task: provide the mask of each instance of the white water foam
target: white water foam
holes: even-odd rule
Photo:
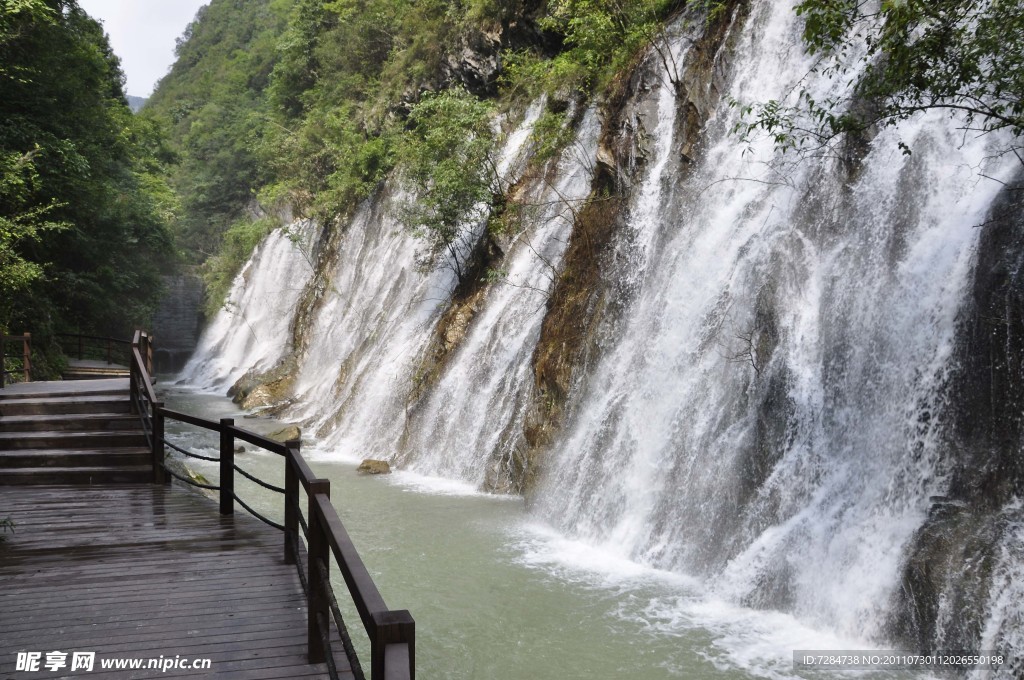
[[[311,255],[316,228],[310,221],[300,221],[271,232],[257,248],[235,279],[226,302],[203,332],[193,356],[182,370],[178,380],[203,389],[220,391],[231,385],[249,369],[264,370],[272,368],[291,348],[291,329],[296,303],[312,273]]]
[[[571,144],[558,163],[557,180],[551,185],[535,184],[522,200],[528,206],[536,206],[528,224],[512,239],[504,281],[492,287],[427,400],[410,417],[405,448],[413,470],[426,474],[463,480],[474,486],[483,486],[489,476],[500,477],[520,442],[519,435],[533,379],[532,356],[540,331],[547,295],[557,275],[557,269],[572,229],[572,215],[589,193],[600,124],[595,110],[584,113],[575,143]]]
[[[947,381],[960,308],[971,280],[978,226],[1001,186],[979,172],[1007,181],[1016,161],[993,155],[1001,138],[967,138],[947,115],[924,115],[875,137],[855,179],[834,156],[779,168],[771,139],[755,140],[746,155],[729,133],[739,111],[722,110],[708,128],[713,144],[685,181],[657,155],[639,192],[632,230],[649,236],[626,258],[621,276],[634,279],[638,293],[618,336],[579,394],[578,414],[554,448],[551,472],[538,495],[538,511],[568,535],[621,558],[704,578],[712,597],[740,606],[783,610],[804,628],[841,639],[881,641],[906,545],[927,516],[931,498],[945,489],[941,442]],[[810,69],[810,58],[799,52],[801,26],[790,2],[756,2],[733,61],[732,97],[759,101],[784,96]],[[673,129],[660,115],[650,134],[658,154],[669,147],[661,137]],[[805,83],[818,101],[833,84],[821,79]],[[899,153],[899,139],[915,150],[910,158]]]

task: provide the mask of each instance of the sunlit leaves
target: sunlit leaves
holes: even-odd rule
[[[771,136],[779,150],[827,145],[844,133],[864,131],[874,126],[890,126],[926,110],[943,109],[958,117],[965,130],[984,133],[1004,129],[1019,137],[1024,127],[1024,3],[981,0],[887,0],[878,5],[857,0],[803,0],[795,10],[804,20],[803,39],[808,52],[819,57],[813,71],[834,81],[839,96],[816,102],[801,84],[797,85],[798,99],[793,105],[775,101],[749,104],[737,131],[747,139],[761,130]],[[852,74],[857,74],[851,89],[843,81]]]

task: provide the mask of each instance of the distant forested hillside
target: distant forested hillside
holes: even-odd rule
[[[140,111],[147,101],[148,99],[144,97],[140,97],[131,95],[127,95],[127,101],[130,109],[134,112]]]

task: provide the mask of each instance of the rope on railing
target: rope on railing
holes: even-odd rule
[[[163,470],[174,478],[185,483],[198,488],[220,491],[220,486],[200,483],[178,474],[173,471],[166,465],[162,465]]]
[[[336,626],[353,674],[356,680],[366,680],[346,625],[343,618],[332,586],[330,582],[328,570],[323,561],[318,559],[316,563],[318,573],[323,585]]]
[[[302,555],[300,551],[300,542],[297,534],[292,534],[291,538],[292,542],[293,553],[295,557],[295,563],[301,586],[308,601],[309,593],[309,588],[306,571],[304,567]]]
[[[176,445],[165,438],[164,442],[167,446],[184,455],[201,460],[213,462],[219,462],[219,458],[201,455],[190,451]]]
[[[134,404],[148,448],[154,450],[152,418],[150,405],[142,394],[142,389],[135,394]],[[135,380],[134,375],[128,379]]]
[[[308,529],[308,525],[304,516],[297,497],[292,499],[291,500],[291,505],[296,513],[297,520],[304,536],[308,539],[309,530]],[[289,500],[286,494],[286,503]]]
[[[235,464],[233,466],[234,470],[238,472],[248,479],[262,487],[275,492],[282,494],[286,493],[285,489],[280,487],[275,486],[261,480],[246,471]]]
[[[339,680],[339,677],[331,645],[329,631],[329,626],[327,618],[323,613],[317,614],[317,627],[320,635],[324,653],[324,658],[327,668],[329,677],[333,680]]]
[[[236,501],[247,511],[256,518],[268,525],[282,531],[286,531],[283,525],[276,523],[257,512],[240,498],[235,493],[234,500]]]

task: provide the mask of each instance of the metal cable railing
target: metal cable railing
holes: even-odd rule
[[[329,677],[333,680],[340,680],[329,635],[330,627],[326,616],[322,612],[317,614],[317,627],[320,637],[320,641],[324,654],[324,661],[327,667]]]
[[[272,520],[257,511],[234,492],[233,497],[249,514],[266,524],[281,531],[286,530],[283,525]],[[232,469],[258,485],[276,493],[285,494],[285,490],[262,480],[232,462]],[[173,450],[185,456],[209,462],[221,462],[220,458],[199,454],[177,445],[165,438],[164,443]],[[205,485],[186,478],[168,469],[166,463],[161,463],[163,469],[173,477],[196,487],[208,489],[221,490],[221,485]]]
[[[304,551],[300,550],[301,545],[297,533],[290,533],[290,541],[295,559],[295,563],[301,587],[307,598],[309,597],[309,588],[306,565],[305,564]]]

